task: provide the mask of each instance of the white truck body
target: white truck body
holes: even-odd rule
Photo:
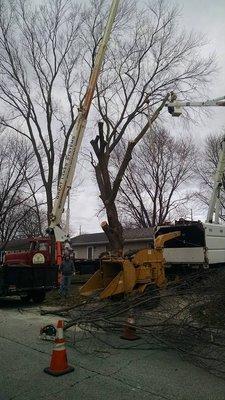
[[[156,233],[157,234],[177,230],[181,230],[182,234],[181,237],[167,243],[163,251],[167,266],[176,265],[181,265],[198,266],[202,265],[207,266],[212,265],[225,264],[225,225],[209,223],[194,223],[192,226],[191,222],[188,224],[178,224],[171,226],[162,226],[157,228]],[[193,234],[191,233],[194,228]],[[188,240],[186,236],[186,235],[188,235]],[[183,241],[184,247],[182,244]]]
[[[212,264],[225,264],[225,225],[209,223],[204,223],[203,225],[205,228],[205,233],[206,251],[206,255],[209,265]]]
[[[182,264],[187,264],[196,265],[203,264],[205,261],[204,247],[194,248],[189,248],[183,247],[185,248],[164,248],[163,253],[167,265]]]

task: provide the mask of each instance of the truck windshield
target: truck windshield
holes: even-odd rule
[[[47,244],[48,243],[38,242],[31,242],[30,249],[30,251],[46,251],[48,247]]]

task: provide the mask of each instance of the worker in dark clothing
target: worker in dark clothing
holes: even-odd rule
[[[72,276],[75,275],[75,270],[73,261],[71,260],[69,255],[66,255],[64,260],[59,268],[59,270],[61,273],[62,274],[60,288],[59,292],[61,296],[67,297],[68,295],[71,283]]]

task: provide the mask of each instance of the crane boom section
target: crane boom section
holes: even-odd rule
[[[220,193],[223,181],[223,177],[225,173],[225,137],[224,135],[221,145],[221,149],[219,154],[219,158],[215,175],[212,194],[210,199],[209,204],[206,222],[212,223],[213,221],[217,224],[219,223],[220,205]],[[225,107],[225,96],[218,97],[214,99],[210,99],[205,101],[189,101],[185,102],[179,101],[178,102],[176,93],[171,92],[169,97],[169,101],[164,105],[168,107],[168,112],[174,117],[179,117],[182,113],[182,107],[207,107],[220,106]]]
[[[166,103],[165,106],[168,107],[178,106],[181,107],[202,107],[225,106],[225,96],[222,96],[217,98],[204,101],[187,101],[185,102],[176,100],[171,102]]]
[[[220,189],[222,185],[222,181],[225,171],[225,137],[224,137],[221,144],[221,149],[219,155],[219,160],[217,166],[217,168],[214,179],[213,191],[211,196],[207,215],[207,219],[206,222],[213,222],[213,216],[215,211],[215,222],[218,223],[219,215],[219,208]]]
[[[93,69],[90,78],[87,90],[82,104],[78,112],[78,114],[73,131],[63,170],[59,183],[57,195],[55,199],[51,217],[51,221],[50,228],[54,230],[60,223],[66,200],[67,194],[71,187],[75,172],[76,164],[85,129],[88,115],[96,86],[104,58],[107,46],[115,19],[119,3],[119,0],[113,0],[110,10],[108,19],[100,45],[99,49],[96,56]]]

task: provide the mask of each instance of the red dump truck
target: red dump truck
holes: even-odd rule
[[[32,238],[10,243],[1,254],[0,279],[0,296],[19,295],[23,301],[28,301],[31,299],[35,302],[42,302],[45,298],[46,291],[47,292],[58,286],[58,269],[52,249],[51,239],[47,237],[41,237],[37,238]]]

